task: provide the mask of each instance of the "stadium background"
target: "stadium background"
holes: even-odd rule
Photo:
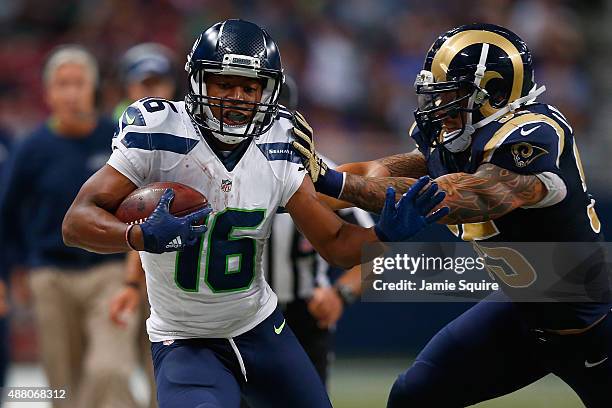
[[[146,41],[161,42],[176,51],[179,69],[200,30],[222,19],[238,17],[251,20],[268,29],[280,48],[286,73],[295,78],[300,90],[300,108],[315,127],[318,149],[339,163],[373,158],[413,148],[406,131],[412,122],[415,99],[412,85],[427,50],[437,35],[456,25],[477,21],[506,25],[527,41],[535,58],[536,81],[548,87],[541,100],[557,106],[571,120],[585,165],[590,189],[597,199],[597,210],[610,237],[612,217],[612,186],[608,174],[612,142],[609,115],[612,106],[609,54],[611,43],[612,1],[575,2],[558,0],[520,1],[507,0],[471,1],[361,0],[265,0],[256,2],[232,0],[99,1],[91,0],[1,0],[0,5],[0,124],[18,139],[42,121],[46,114],[41,86],[41,69],[47,52],[60,43],[78,43],[87,46],[99,60],[102,78],[98,92],[99,109],[109,115],[122,96],[116,68],[121,55],[129,46]],[[410,364],[411,358],[440,327],[470,305],[456,304],[358,304],[349,309],[338,325],[337,358],[331,377],[331,393],[336,407],[382,407],[395,375]],[[32,311],[20,301],[18,290],[14,297],[12,346],[14,363],[9,378],[9,385],[36,385],[45,381],[36,364],[36,337],[31,328]],[[571,407],[582,406],[574,393],[550,376],[527,389],[479,406],[486,407],[546,406]],[[441,228],[428,232],[422,239],[449,239]],[[184,85],[184,71],[178,69],[179,84]]]

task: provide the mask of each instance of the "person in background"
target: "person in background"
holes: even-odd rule
[[[120,60],[119,69],[120,80],[124,88],[124,100],[115,108],[113,118],[118,121],[123,113],[130,104],[145,97],[157,97],[170,100],[174,98],[177,89],[176,82],[175,55],[172,50],[158,43],[141,43],[127,50]]]
[[[175,55],[171,50],[161,44],[151,43],[143,43],[128,49],[120,61],[120,76],[124,87],[125,97],[123,101],[115,110],[115,119],[118,121],[125,110],[131,103],[146,97],[153,97],[171,100],[175,96],[176,88],[175,71],[174,67]],[[111,302],[110,307],[110,316],[112,321],[120,327],[124,327],[129,316],[140,311],[139,329],[139,353],[146,372],[150,390],[149,407],[153,408],[157,406],[155,385],[149,340],[146,331],[145,323],[150,314],[150,310],[146,295],[145,280],[145,274],[141,264],[138,252],[132,250],[127,257],[124,286]]]
[[[10,360],[9,345],[10,338],[9,335],[9,324],[8,315],[9,311],[8,294],[8,281],[9,271],[11,267],[10,262],[6,257],[1,257],[0,260],[0,387],[4,387],[6,382],[6,375]],[[9,157],[12,143],[12,140],[6,132],[0,128],[0,179],[2,179],[2,174],[4,166]],[[3,242],[0,240],[0,246],[3,246]]]
[[[107,312],[111,298],[122,286],[125,256],[97,254],[65,246],[62,240],[62,220],[81,185],[105,163],[110,153],[108,146],[113,134],[113,122],[98,116],[95,107],[95,96],[98,73],[96,61],[86,49],[77,45],[65,45],[54,50],[46,61],[43,72],[45,100],[51,112],[48,120],[14,148],[5,169],[0,186],[0,218],[3,222],[0,231],[3,252],[11,250],[16,256],[15,263],[27,267],[36,317],[42,363],[51,389],[67,389],[67,399],[54,401],[55,407],[136,407],[128,381],[134,370],[136,325],[131,323],[123,331],[111,323]]]

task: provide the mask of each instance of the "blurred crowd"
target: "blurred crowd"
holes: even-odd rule
[[[142,96],[143,74],[159,74],[158,83],[148,78],[146,85],[159,96],[174,92],[176,99],[182,99],[186,81],[183,65],[194,40],[202,30],[217,21],[238,17],[255,22],[266,28],[279,45],[286,73],[293,78],[299,91],[299,107],[316,129],[318,145],[324,153],[339,162],[369,159],[406,150],[412,145],[407,136],[415,107],[413,84],[428,49],[437,36],[455,26],[477,21],[504,25],[519,34],[529,45],[535,60],[536,83],[546,85],[547,91],[540,100],[557,106],[569,119],[577,134],[584,157],[593,158],[602,138],[593,137],[592,125],[598,112],[594,110],[592,100],[599,100],[605,90],[592,74],[592,50],[588,48],[590,31],[586,29],[598,2],[589,2],[590,7],[566,0],[474,0],[456,1],[430,0],[426,2],[414,0],[224,0],[0,0],[0,166],[9,156],[9,141],[23,139],[47,120],[54,104],[41,76],[49,53],[61,44],[80,44],[97,59],[99,72],[95,100],[96,109],[104,116],[116,119],[129,102]],[[27,309],[17,307],[11,311],[13,322],[13,358],[32,361],[36,339]],[[141,55],[134,45],[153,42],[166,46],[155,50],[173,60],[174,68],[156,62],[153,66],[135,64]],[[107,121],[96,140],[105,140],[95,148],[81,147],[86,154],[101,153],[103,163],[110,148],[111,123]],[[33,150],[38,149],[49,155],[50,159],[38,160],[47,171],[55,165],[65,167],[66,174],[74,175],[67,160],[56,160],[53,151],[38,143],[30,143]],[[33,196],[37,194],[35,179],[40,178],[46,171],[34,171],[35,160],[27,159],[17,164],[33,173],[23,191]],[[29,202],[55,207],[62,201],[72,202],[72,196],[43,187],[45,193],[61,196],[56,199],[32,198]],[[7,305],[0,301],[0,338],[7,335]],[[56,142],[51,133],[61,134],[56,123],[49,119],[46,140]],[[24,282],[13,286],[13,297],[28,298]],[[0,347],[0,385],[3,360],[6,364],[8,351]],[[82,170],[85,179],[98,167]],[[74,178],[74,195],[83,182]],[[12,275],[15,280],[24,279],[24,271]],[[606,161],[604,148],[599,158],[602,164]],[[40,212],[39,222],[51,219]],[[15,216],[12,223],[16,224],[23,219]],[[40,293],[48,293],[42,283]],[[88,118],[75,116],[75,122]],[[66,286],[74,287],[72,277]],[[64,156],[76,161],[74,154]],[[52,185],[70,186],[54,181]],[[52,232],[59,237],[59,227]],[[0,284],[0,298],[5,287]]]
[[[101,112],[110,113],[122,97],[119,84],[118,63],[123,52],[136,43],[155,41],[176,50],[179,84],[185,83],[182,65],[193,40],[204,27],[225,18],[238,17],[251,20],[267,28],[280,45],[285,71],[294,77],[300,89],[301,110],[306,111],[314,125],[342,141],[357,137],[362,144],[355,158],[371,157],[379,143],[397,144],[412,122],[414,105],[413,82],[422,64],[424,55],[436,36],[454,26],[473,21],[491,22],[507,26],[523,37],[532,49],[536,64],[536,80],[549,88],[544,100],[559,107],[579,131],[585,130],[592,112],[587,102],[593,91],[585,65],[585,42],[580,11],[572,7],[573,2],[558,0],[520,1],[508,0],[472,0],[457,2],[434,0],[424,2],[413,0],[346,0],[342,1],[270,0],[253,1],[239,0],[218,1],[208,0],[110,0],[102,2],[91,0],[12,0],[1,2],[0,23],[0,123],[16,136],[27,133],[46,114],[41,90],[40,71],[47,53],[59,43],[79,43],[89,48],[98,59],[102,68],[98,99]]]

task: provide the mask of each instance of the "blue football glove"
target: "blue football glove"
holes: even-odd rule
[[[421,191],[430,181],[429,177],[425,176],[419,179],[400,199],[396,205],[395,198],[395,191],[393,187],[388,187],[386,193],[386,197],[384,206],[382,210],[380,219],[374,228],[377,236],[383,242],[396,242],[405,241],[423,229],[428,225],[435,222],[448,214],[450,210],[446,207],[440,208],[433,213],[428,215],[436,206],[442,202],[445,196],[444,192],[438,192],[438,187],[436,183],[432,183],[422,194]]]
[[[192,225],[201,220],[212,211],[210,206],[201,209],[182,217],[176,217],[170,213],[169,208],[172,200],[175,194],[173,190],[169,188],[163,194],[157,206],[150,216],[140,226],[143,234],[144,246],[144,251],[154,253],[160,253],[178,251],[182,250],[187,247],[195,245],[199,237],[208,230],[205,225]]]

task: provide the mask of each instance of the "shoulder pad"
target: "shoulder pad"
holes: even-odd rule
[[[297,164],[301,164],[301,157],[293,147],[291,143],[293,140],[293,135],[291,131],[293,127],[293,123],[291,119],[281,117],[277,117],[273,125],[268,132],[258,138],[255,142],[258,148],[269,161],[283,160]]]
[[[257,138],[256,142],[272,142],[281,141],[288,142],[292,138],[292,134],[291,130],[293,126],[292,116],[286,115],[281,116],[280,113],[274,120],[273,124],[267,132]]]
[[[119,130],[121,133],[126,126],[143,127],[153,129],[157,128],[167,120],[169,115],[174,114],[178,115],[178,110],[174,103],[160,98],[144,98],[135,102],[128,106],[121,116],[119,124]],[[134,131],[145,131],[145,129],[134,129]]]
[[[119,142],[128,149],[133,148],[152,151],[157,150],[163,150],[177,153],[186,154],[199,142],[199,138],[195,138],[186,132],[182,116],[183,111],[178,103],[159,98],[143,98],[127,107],[120,119],[117,138],[113,143],[114,148]]]
[[[559,168],[559,157],[563,151],[566,137],[564,128],[559,123],[548,116],[540,113],[525,112],[500,120],[501,125],[495,130],[482,148],[482,157],[481,162],[490,162],[513,171],[525,172],[552,171]]]

